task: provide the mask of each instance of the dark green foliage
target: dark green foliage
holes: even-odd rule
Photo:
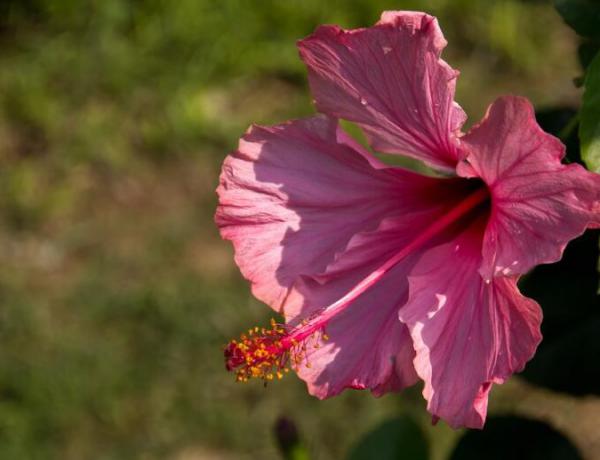
[[[600,2],[597,0],[554,0],[554,5],[568,25],[572,27],[578,34],[584,37],[600,37]]]
[[[560,107],[556,108],[547,108],[536,111],[536,119],[541,128],[545,131],[552,134],[560,139],[565,144],[566,150],[565,159],[567,163],[578,163],[583,164],[580,154],[580,146],[578,134],[578,115],[575,109],[568,107]]]
[[[286,417],[279,417],[276,422],[274,428],[274,435],[282,456],[286,460],[306,460],[310,459],[307,449],[301,439],[296,425],[292,420]]]
[[[597,41],[583,41],[578,48],[578,55],[580,63],[583,69],[586,70],[600,50],[600,43]]]
[[[561,434],[544,423],[517,417],[490,417],[482,431],[475,430],[467,432],[460,440],[451,456],[450,460],[544,460],[582,460],[581,456],[571,442]]]
[[[404,416],[386,421],[365,434],[351,450],[347,460],[426,460],[429,458],[427,441],[422,431],[417,423],[410,416]]]
[[[591,61],[587,70],[584,83],[585,89],[583,97],[580,118],[579,134],[581,146],[581,156],[584,161],[590,170],[600,173],[600,54],[597,54],[595,58]]]
[[[589,230],[581,237],[573,241],[567,248],[561,261],[555,264],[539,266],[522,281],[521,288],[524,294],[537,300],[543,308],[544,316],[542,331],[544,338],[534,358],[527,366],[523,376],[530,381],[545,387],[578,395],[600,394],[600,367],[596,365],[600,351],[600,297],[598,293],[598,275],[596,270],[599,253],[598,245],[600,231]]]

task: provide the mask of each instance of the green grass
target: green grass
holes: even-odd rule
[[[0,9],[0,335],[0,451],[5,459],[119,459],[190,458],[278,458],[270,429],[281,413],[297,421],[314,459],[338,458],[374,423],[401,410],[411,410],[427,421],[417,390],[379,400],[354,391],[324,403],[309,397],[295,376],[265,390],[258,384],[236,385],[223,368],[221,347],[242,329],[269,319],[269,310],[252,299],[233,264],[230,246],[220,241],[211,219],[215,205],[215,189],[220,163],[250,122],[271,123],[312,113],[305,75],[293,43],[322,23],[338,23],[348,28],[373,24],[382,9],[425,9],[438,15],[449,42],[446,59],[462,71],[457,98],[475,121],[494,97],[507,92],[528,96],[540,105],[572,103],[579,99],[570,79],[576,76],[575,39],[547,2],[473,0],[389,1],[256,0],[252,1],[54,1],[4,1]],[[434,449],[439,458],[453,437],[448,429],[437,428]]]

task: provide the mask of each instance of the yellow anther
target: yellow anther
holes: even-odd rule
[[[292,369],[297,370],[302,366],[311,367],[307,359],[307,348],[319,348],[322,344],[319,339],[327,340],[328,336],[321,331],[313,331],[308,338],[303,334],[289,333],[287,327],[277,323],[274,318],[270,320],[270,327],[262,328],[256,326],[248,329],[246,333],[242,333],[237,341],[233,340],[228,344],[225,350],[226,364],[227,369],[234,372],[238,382],[246,382],[251,379],[256,378],[262,379],[265,383],[275,379],[280,379]],[[301,323],[305,325],[310,323],[305,319]]]

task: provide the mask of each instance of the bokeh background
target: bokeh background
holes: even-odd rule
[[[272,313],[253,298],[233,263],[231,245],[220,240],[212,220],[220,164],[250,123],[273,123],[313,113],[303,65],[298,58],[294,42],[325,22],[353,28],[373,24],[384,9],[420,9],[438,16],[449,43],[443,57],[460,72],[457,99],[475,123],[495,97],[508,93],[529,97],[537,107],[577,107],[582,93],[572,82],[581,72],[577,59],[578,39],[547,1],[504,0],[352,1],[329,0],[141,0],[3,0],[0,4],[0,457],[10,459],[281,459],[272,428],[282,414],[294,422],[312,459],[342,459],[363,433],[390,416],[410,413],[425,432],[433,460],[444,460],[461,435],[441,423],[432,429],[418,388],[377,400],[365,392],[350,392],[322,403],[307,395],[303,383],[293,376],[264,389],[260,383],[236,384],[223,368],[222,346],[246,327],[267,322]],[[587,459],[600,459],[599,398],[569,395],[516,378],[491,393],[492,414],[518,414],[544,421],[565,434]],[[568,353],[556,366],[571,359]]]

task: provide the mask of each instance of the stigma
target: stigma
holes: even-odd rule
[[[329,339],[322,329],[316,329],[308,321],[304,321],[297,328],[290,328],[271,319],[269,328],[261,327],[255,327],[240,335],[239,340],[231,340],[224,349],[225,366],[228,371],[235,373],[237,382],[246,382],[252,378],[261,379],[266,383],[273,380],[280,379],[292,369],[297,370],[300,365],[310,367],[307,356],[307,346],[318,348],[320,342]]]

